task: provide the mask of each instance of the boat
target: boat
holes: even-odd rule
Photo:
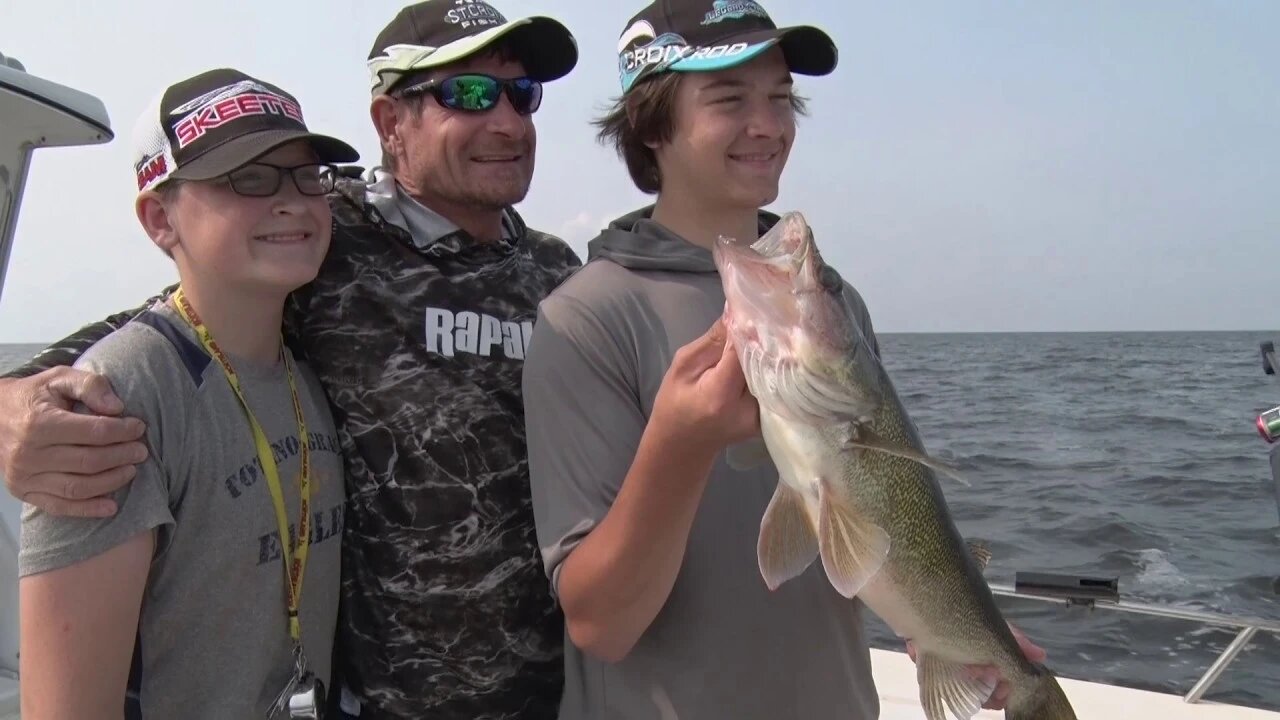
[[[1124,600],[1116,592],[1100,591],[1069,581],[1090,579],[1019,572],[1018,578],[1026,577],[1025,586],[1016,580],[1014,586],[988,583],[1003,608],[1008,602],[1044,602],[1099,611],[1110,611],[1183,620],[1209,627],[1236,629],[1236,636],[1183,695],[1143,690],[1100,681],[1058,677],[1059,682],[1080,720],[1155,720],[1280,720],[1280,712],[1208,701],[1203,698],[1231,664],[1259,633],[1270,633],[1280,639],[1280,622],[1257,618],[1240,617]],[[880,720],[923,720],[915,664],[902,652],[871,649],[873,672],[881,704]],[[974,718],[997,720],[1004,717],[1003,711],[982,710]],[[1060,581],[1051,583],[1041,582],[1046,577]]]
[[[108,143],[115,137],[104,102],[92,95],[27,73],[20,62],[0,54],[0,298],[2,295],[26,179],[35,151],[43,148],[70,147]],[[0,491],[0,720],[17,720],[19,711],[18,688],[18,555],[19,503],[7,493]]]
[[[1117,718],[1176,720],[1280,720],[1280,712],[1205,701],[1204,695],[1259,632],[1280,636],[1280,622],[1213,614],[1157,605],[1146,605],[1121,599],[1115,585],[1095,579],[1019,573],[1013,586],[991,585],[1001,602],[1052,602],[1068,606],[1179,619],[1237,630],[1237,636],[1183,696],[1125,687],[1103,680],[1060,679],[1081,720]],[[19,63],[0,54],[0,230],[0,290],[1,294],[26,176],[35,149],[109,143],[114,136],[105,105],[95,96],[28,74]],[[0,490],[0,720],[19,720],[17,573],[19,502]],[[873,648],[871,655],[883,720],[923,720],[914,665],[904,652]],[[1280,447],[1271,451],[1280,495]],[[1003,718],[1003,712],[982,711],[978,718]]]

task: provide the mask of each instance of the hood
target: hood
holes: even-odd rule
[[[711,252],[690,243],[664,226],[652,220],[653,204],[614,219],[605,230],[588,244],[588,260],[605,259],[632,270],[653,270],[715,273],[716,269]],[[758,212],[760,233],[765,233],[779,221],[779,216],[762,210]]]
[[[522,220],[512,207],[504,209],[502,221],[503,235],[500,241],[495,243],[477,244],[469,234],[450,221],[408,195],[392,175],[378,166],[367,172],[363,179],[365,202],[376,210],[384,221],[406,232],[417,249],[430,256],[491,255],[503,256],[511,253],[525,234],[526,228]]]

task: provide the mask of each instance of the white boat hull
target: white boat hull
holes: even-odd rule
[[[1059,682],[1081,720],[1108,720],[1112,718],[1130,720],[1280,720],[1280,713],[1205,701],[1187,703],[1179,696],[1059,677]],[[873,672],[881,704],[880,720],[925,720],[921,706],[915,665],[905,653],[871,649]],[[974,717],[986,720],[1003,720],[1005,712],[984,710]]]

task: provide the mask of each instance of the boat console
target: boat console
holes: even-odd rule
[[[28,73],[18,60],[0,55],[0,294],[3,289],[27,175],[35,151],[42,148],[90,145],[110,142],[114,137],[106,109],[101,100],[89,94]],[[0,720],[15,718],[19,712],[17,679],[18,663],[18,539],[20,504],[7,492],[0,489]]]

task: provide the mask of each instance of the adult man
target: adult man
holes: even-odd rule
[[[336,669],[361,703],[360,718],[554,718],[562,683],[562,619],[542,577],[529,497],[519,380],[536,304],[580,262],[564,242],[526,227],[511,205],[525,198],[533,172],[536,135],[531,116],[541,101],[541,83],[561,78],[577,64],[576,43],[566,27],[548,18],[507,19],[482,0],[429,0],[404,8],[375,40],[369,59],[372,119],[383,146],[383,170],[370,173],[367,184],[345,180],[330,197],[335,226],[331,250],[315,282],[293,295],[285,319],[287,341],[314,368],[331,402],[347,467],[348,505],[345,518],[316,518],[317,531],[343,532],[343,606]],[[59,367],[135,313],[130,311],[83,329],[10,375],[0,388],[0,460],[10,492],[53,513],[101,514],[114,508],[102,495],[129,480],[140,450],[136,422],[68,413],[77,399],[100,415],[119,411],[101,380]]]

